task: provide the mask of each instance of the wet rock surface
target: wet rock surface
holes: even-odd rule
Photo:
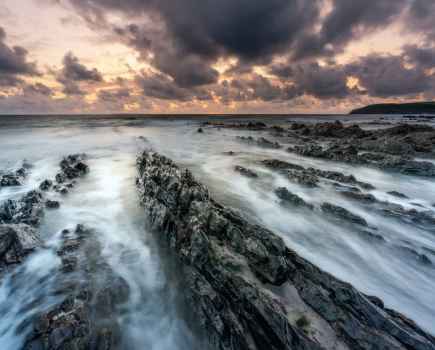
[[[258,176],[258,174],[252,170],[249,169],[238,165],[237,164],[234,168],[235,171],[246,177],[251,178],[257,178]]]
[[[44,214],[44,209],[56,209],[60,207],[60,201],[45,198],[54,183],[50,180],[44,180],[40,185],[38,190],[34,190],[30,191],[20,198],[16,199],[9,199],[0,204],[0,276],[1,270],[5,267],[12,267],[23,261],[26,256],[42,245],[37,228],[39,226]],[[63,173],[68,173],[72,176],[73,172],[63,169],[75,168],[74,172],[80,176],[88,171],[88,166],[82,162],[83,156],[77,156],[73,155],[65,158],[60,164]]]
[[[292,132],[299,137],[304,137],[304,142],[288,148],[288,151],[304,156],[372,166],[385,170],[409,175],[431,177],[435,176],[435,165],[431,162],[423,160],[414,160],[415,156],[434,156],[435,140],[435,131],[431,126],[421,125],[403,124],[389,128],[377,130],[363,130],[357,125],[346,126],[338,121],[334,123],[321,123],[310,125],[293,124],[291,128]]]
[[[275,193],[278,198],[281,199],[281,203],[285,205],[289,205],[288,204],[299,207],[305,207],[311,209],[315,208],[312,205],[308,203],[296,194],[290,192],[287,188],[283,187],[282,187],[275,189]]]
[[[244,136],[238,136],[237,139],[239,141],[265,148],[278,149],[282,147],[278,142],[275,142],[270,140],[263,137],[260,137],[256,139],[251,136],[246,137]]]
[[[31,320],[32,330],[27,338],[23,349],[29,350],[34,349],[75,349],[79,350],[92,349],[119,349],[121,341],[121,332],[116,318],[119,316],[118,307],[127,300],[129,293],[129,288],[125,280],[119,276],[106,264],[102,263],[101,254],[102,248],[96,237],[97,232],[82,225],[78,225],[74,230],[62,230],[62,243],[57,253],[61,259],[61,274],[57,281],[58,293],[65,295],[61,302],[51,307],[48,311],[36,316]]]
[[[362,226],[368,226],[368,225],[365,219],[357,215],[342,207],[325,202],[321,206],[322,211],[325,213],[336,217]]]
[[[11,172],[1,173],[0,171],[0,187],[21,186],[27,175],[29,170],[32,166],[24,161],[22,167],[15,171]]]
[[[179,168],[169,159],[153,152],[145,152],[139,156],[137,164],[139,175],[137,182],[142,204],[151,226],[164,244],[173,252],[181,267],[183,279],[186,283],[186,297],[197,321],[207,333],[210,343],[217,349],[408,349],[435,349],[435,339],[421,329],[413,322],[397,312],[386,308],[380,299],[364,295],[348,284],[337,279],[308,262],[286,246],[282,240],[270,231],[249,222],[236,213],[216,203],[210,196],[206,187],[196,181],[190,172]],[[295,305],[302,305],[312,311],[300,317],[291,317]],[[278,195],[292,199],[296,198],[281,190]],[[334,212],[344,213],[334,207]],[[323,135],[327,131],[319,130]]]
[[[27,255],[33,252],[42,245],[42,243],[35,228],[29,225],[21,223],[22,224],[0,224],[0,276],[7,270],[22,262]]]
[[[21,198],[16,200],[9,199],[0,205],[0,223],[15,224],[24,223],[33,226],[38,226],[43,215],[43,194],[39,191],[30,191]]]

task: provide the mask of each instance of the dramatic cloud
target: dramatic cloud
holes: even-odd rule
[[[37,95],[50,96],[53,94],[53,90],[49,87],[41,83],[36,83],[36,84],[24,86],[23,90],[24,94],[31,95]]]
[[[435,40],[435,28],[434,24],[435,14],[435,2],[431,0],[413,0],[406,18],[407,22],[407,29],[410,29],[425,36],[428,42]]]
[[[163,21],[165,28],[180,52],[198,55],[202,57],[215,57],[222,53],[226,53],[253,59],[279,51],[288,46],[292,41],[296,40],[301,32],[313,26],[318,18],[320,1],[316,0],[222,0],[218,2],[197,0],[172,1],[168,0],[126,0],[122,1],[106,0],[69,0],[88,21],[92,21],[94,25],[105,25],[105,14],[109,11],[116,11],[136,18],[141,14],[145,15],[154,14]]]
[[[344,46],[354,39],[359,38],[368,33],[380,27],[385,27],[405,9],[408,2],[407,0],[370,0],[360,1],[334,0],[332,9],[321,24],[321,30],[316,34],[310,34],[304,37],[301,37],[294,49],[293,57],[297,59],[322,55],[332,55],[343,50]]]
[[[6,5],[2,20],[9,36],[0,27],[0,95],[3,101],[16,94],[30,106],[33,100],[61,106],[71,100],[86,109],[131,110],[148,107],[163,111],[168,107],[233,111],[255,110],[259,105],[284,112],[297,105],[322,111],[325,106],[346,111],[356,100],[360,104],[392,99],[423,99],[435,96],[435,1],[427,0],[256,0],[43,0],[48,18],[51,10],[55,19],[49,26],[58,25],[59,38],[50,33],[27,36],[14,22],[13,16],[21,18],[32,16],[25,0],[18,0]],[[38,72],[30,57],[37,58],[39,67],[46,71]],[[37,0],[28,0],[31,4],[42,3]],[[45,37],[50,38],[49,44],[43,42]],[[15,40],[20,46],[12,46]]]
[[[0,26],[0,86],[15,86],[21,82],[20,76],[30,76],[38,74],[35,63],[31,62],[28,62],[27,57],[28,53],[27,50],[19,46],[10,47],[5,43],[6,37],[6,31]]]
[[[404,48],[404,53],[409,62],[410,63],[423,68],[428,69],[435,68],[435,47],[419,47],[415,45],[409,45]]]
[[[431,88],[433,77],[425,74],[421,67],[406,67],[403,57],[399,56],[389,56],[371,55],[362,58],[357,62],[348,66],[347,70],[350,75],[356,76],[359,80],[362,86],[366,89],[370,96],[383,97],[414,95],[425,92]]]
[[[61,71],[58,75],[57,79],[63,86],[63,92],[68,95],[82,95],[86,93],[80,88],[79,82],[83,82],[94,83],[103,81],[103,78],[100,72],[95,68],[89,69],[84,65],[80,63],[78,59],[71,51],[64,56],[63,63],[63,67]]]

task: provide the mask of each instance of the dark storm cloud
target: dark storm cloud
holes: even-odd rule
[[[35,83],[37,84],[33,84],[24,86],[23,90],[24,94],[32,95],[33,94],[46,96],[50,96],[53,94],[53,90],[47,86],[41,83]]]
[[[435,40],[435,27],[434,23],[435,13],[435,1],[431,0],[413,0],[406,17],[407,30],[408,29],[414,30],[415,32],[423,34],[426,38],[428,42]]]
[[[79,62],[79,60],[72,52],[68,52],[64,57],[63,62],[63,66],[61,70],[57,75],[57,81],[63,85],[63,92],[67,95],[83,95],[86,93],[81,89],[80,84],[81,82],[94,83],[102,82],[103,80],[102,74],[95,68],[91,69],[87,68],[86,66]]]
[[[225,103],[233,101],[284,101],[303,95],[309,95],[321,99],[340,99],[363,93],[376,97],[411,96],[433,89],[433,78],[426,70],[434,67],[435,54],[430,44],[435,37],[435,0],[370,0],[360,1],[338,0],[227,0],[63,0],[71,3],[82,17],[94,28],[108,30],[114,38],[135,49],[142,60],[150,64],[162,74],[143,74],[136,79],[146,96],[165,100],[188,101],[195,99],[208,100],[215,94]],[[427,40],[424,46],[406,46],[402,54],[395,56],[369,55],[345,66],[334,64],[335,55],[343,52],[348,44],[378,30],[383,29],[400,18],[405,31],[421,34]],[[215,67],[218,58],[236,58],[238,63],[232,66],[221,77]],[[347,80],[350,75],[357,77],[364,91],[347,87]],[[264,66],[276,79],[271,79],[255,74],[254,66]],[[68,79],[65,89],[81,91],[76,79]],[[288,63],[273,64],[275,56],[288,57]],[[115,25],[109,21],[112,13],[119,15]],[[318,59],[327,64],[318,65]]]
[[[381,27],[385,27],[396,18],[406,7],[409,1],[405,0],[368,0],[362,1],[334,0],[332,10],[325,18],[318,33],[306,35],[297,42],[294,48],[293,56],[297,59],[322,55],[332,55],[342,50],[344,46],[354,39],[359,38],[365,34]]]
[[[164,23],[168,34],[173,38],[178,51],[197,55],[203,57],[215,57],[224,52],[246,58],[255,59],[287,48],[292,41],[296,40],[301,32],[314,25],[319,15],[319,8],[320,0],[223,0],[219,1],[201,0],[185,0],[181,1],[163,0],[126,0],[122,1],[110,0],[69,0],[86,18],[97,18],[102,22],[106,11],[118,11],[137,18],[139,15],[153,13],[159,16]]]
[[[404,50],[404,54],[407,59],[409,63],[414,64],[423,68],[428,69],[435,67],[435,47],[419,47],[415,45],[408,45],[410,46],[405,46]]]
[[[346,67],[348,73],[358,78],[361,84],[367,91],[370,96],[381,97],[386,97],[414,95],[430,90],[431,88],[433,77],[426,75],[424,71],[420,66],[412,67],[406,67],[403,56],[383,56],[374,54],[362,58],[358,61]]]
[[[88,81],[101,82],[103,79],[101,73],[97,69],[93,68],[94,69],[89,69],[84,65],[80,63],[78,59],[71,51],[64,56],[63,63],[62,76],[66,79],[74,81]]]
[[[289,94],[289,98],[295,95],[304,94],[310,95],[320,99],[335,98],[343,98],[349,95],[350,91],[347,85],[347,74],[343,66],[337,65],[320,66],[319,64],[314,62],[301,64],[301,63],[294,64],[288,62],[269,66],[269,72],[284,81],[291,81],[293,86]]]
[[[143,74],[136,77],[136,83],[142,90],[145,96],[163,100],[172,100],[181,102],[190,101],[194,99],[205,100],[211,99],[211,95],[205,89],[195,88],[188,89],[180,87],[172,80],[168,77],[162,74]]]
[[[121,89],[113,90],[100,90],[98,93],[98,98],[103,101],[108,102],[116,102],[121,101],[131,96],[128,88],[119,88]]]
[[[141,27],[135,24],[131,24],[124,27],[115,27],[114,32],[123,42],[137,50],[140,54],[143,60],[147,60],[163,73],[171,76],[179,87],[193,87],[215,83],[218,78],[218,72],[210,66],[210,60],[202,58],[191,52],[181,52],[171,37],[168,37],[166,33],[144,26]]]
[[[299,89],[306,94],[314,96],[320,99],[335,98],[343,98],[349,95],[349,89],[346,84],[347,82],[347,76],[342,67],[340,66],[329,66],[323,67],[316,63],[309,63],[311,64],[298,65],[294,73],[294,80]]]
[[[25,48],[18,46],[10,47],[5,43],[6,35],[4,29],[0,26],[0,86],[16,86],[22,82],[20,76],[25,75],[30,76],[39,74],[36,68],[36,64],[27,60],[28,53]]]

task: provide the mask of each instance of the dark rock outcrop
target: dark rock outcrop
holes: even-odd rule
[[[43,197],[41,192],[37,191],[30,191],[25,195],[21,198],[16,200],[6,200],[0,207],[0,223],[13,224],[17,224],[22,223],[27,224],[33,226],[38,226],[41,218],[43,214]]]
[[[408,175],[432,177],[435,176],[435,165],[428,161],[416,161],[402,155],[396,155],[376,153],[359,153],[358,149],[355,145],[339,143],[336,143],[324,149],[320,146],[316,144],[311,143],[306,145],[299,145],[294,147],[288,148],[288,152],[293,152],[303,156],[319,158],[350,163],[367,165],[383,169],[388,171],[402,173]]]
[[[334,216],[340,219],[342,219],[363,226],[368,226],[368,225],[365,219],[357,215],[342,207],[325,202],[321,206],[322,211],[326,213]]]
[[[252,170],[249,169],[238,165],[237,164],[234,168],[234,170],[244,176],[251,178],[257,178],[258,176],[258,174]]]
[[[72,180],[85,175],[89,170],[88,165],[84,161],[87,155],[81,154],[73,154],[75,155],[70,155],[66,157],[60,162],[61,172],[57,174],[55,178],[57,183],[62,184],[68,181],[68,180]]]
[[[265,166],[273,170],[284,170],[291,169],[300,170],[304,170],[304,167],[301,166],[296,164],[283,161],[276,159],[267,159],[260,162]]]
[[[48,180],[45,180],[40,184],[39,189],[42,191],[47,191],[51,189],[53,185],[53,182],[52,181],[47,179]]]
[[[286,188],[285,187],[281,187],[279,188],[278,188],[274,191],[276,195],[280,200],[281,198],[281,203],[285,205],[289,205],[288,204],[299,207],[305,207],[311,209],[315,208],[310,204],[297,195],[291,192]]]
[[[31,320],[33,327],[25,342],[24,350],[39,349],[43,350],[62,349],[90,350],[111,349],[119,349],[122,335],[117,320],[117,308],[128,299],[129,288],[124,279],[116,275],[108,265],[102,263],[101,254],[102,249],[95,236],[96,232],[82,225],[78,225],[73,232],[65,229],[62,233],[62,243],[57,253],[62,259],[61,275],[58,279],[58,293],[65,294],[63,300],[49,309],[48,311],[38,315]]]
[[[263,137],[258,137],[260,138],[255,139],[251,136],[246,137],[242,136],[237,136],[237,139],[240,141],[251,144],[261,147],[265,148],[278,149],[282,147],[278,142],[274,142],[267,139]]]
[[[367,349],[435,350],[435,339],[403,315],[385,308],[380,300],[365,296],[351,286],[322,271],[285,246],[283,240],[268,230],[250,223],[234,212],[220,205],[210,198],[207,188],[197,182],[189,171],[178,168],[172,161],[156,153],[145,152],[139,156],[137,164],[139,174],[137,184],[143,206],[151,227],[161,238],[162,243],[168,246],[178,261],[186,286],[185,293],[195,319],[208,335],[209,342],[217,349],[233,350],[280,349]],[[304,313],[307,322],[300,322],[301,315],[294,315],[293,309],[311,310]]]
[[[409,197],[402,193],[397,191],[390,191],[386,193],[388,194],[395,197],[404,199],[408,199]]]
[[[34,227],[24,224],[0,224],[0,276],[6,270],[22,262],[26,256],[42,245],[41,241]]]
[[[59,201],[51,200],[47,200],[45,203],[46,207],[50,209],[58,209],[60,207],[60,203]]]
[[[304,186],[311,187],[317,187],[318,185],[319,180],[317,176],[313,174],[309,171],[305,169],[300,171],[296,170],[288,170],[286,174],[288,178],[290,181],[298,183]]]
[[[22,185],[24,180],[28,173],[28,170],[31,166],[24,162],[22,167],[15,171],[4,173],[5,174],[0,173],[0,187],[20,186]]]

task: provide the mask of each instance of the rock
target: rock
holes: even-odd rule
[[[2,187],[21,186],[24,180],[27,175],[27,170],[28,168],[23,167],[13,172],[5,173],[7,174],[1,174],[0,172],[0,188]]]
[[[324,152],[322,147],[316,144],[310,143],[311,144],[300,146],[295,146],[293,149],[292,147],[288,148],[289,153],[290,152],[294,152],[303,156],[314,157],[318,157],[323,158],[324,156]]]
[[[377,202],[377,199],[371,194],[359,192],[351,191],[339,191],[340,194],[345,197],[350,199],[367,203],[373,203]]]
[[[38,226],[41,218],[43,214],[43,198],[41,192],[37,191],[30,191],[25,195],[21,198],[17,200],[8,200],[3,203],[0,207],[0,223],[15,224],[24,223],[33,226]]]
[[[325,202],[321,206],[322,211],[328,214],[330,214],[340,219],[341,219],[363,226],[368,226],[368,225],[365,219],[357,215],[352,213],[346,209],[342,207],[334,205],[330,203]]]
[[[56,176],[56,180],[58,183],[62,183],[69,179],[69,180],[77,178],[83,176],[88,173],[89,169],[88,165],[84,163],[85,155],[81,154],[77,154],[73,155],[70,155],[64,158],[60,163],[60,165],[62,172]]]
[[[381,202],[382,207],[380,212],[385,215],[389,216],[405,221],[409,223],[417,223],[424,224],[435,225],[435,218],[430,210],[426,211],[418,211],[414,209],[405,209],[402,205],[394,203],[386,202]]]
[[[278,142],[273,142],[263,137],[261,137],[257,139],[255,139],[251,136],[246,137],[242,136],[237,136],[237,140],[256,145],[257,146],[265,148],[278,149],[282,147]]]
[[[41,241],[35,229],[27,224],[0,224],[0,271],[11,266],[22,262],[26,256],[41,246]]]
[[[40,184],[39,189],[43,191],[47,191],[50,190],[53,185],[53,182],[50,180],[45,180]]]
[[[395,197],[405,199],[409,199],[409,197],[404,194],[397,191],[390,191],[386,193]]]
[[[304,170],[304,167],[303,167],[299,165],[283,161],[276,159],[266,159],[261,162],[262,164],[268,168],[275,170],[282,170],[291,169],[300,170]]]
[[[286,174],[290,181],[295,182],[308,187],[317,187],[319,181],[317,176],[305,170],[300,171],[296,170],[288,170]]]
[[[281,199],[281,203],[284,204],[290,204],[295,206],[299,206],[306,207],[310,209],[313,209],[313,205],[309,204],[302,199],[302,198],[295,194],[291,193],[288,189],[284,187],[280,187],[275,190],[275,193],[277,197]]]
[[[50,209],[58,209],[60,207],[60,203],[58,201],[52,200],[47,200],[45,203],[46,207]]]
[[[47,350],[58,349],[75,349],[79,350],[98,349],[113,350],[121,348],[121,332],[118,322],[119,315],[117,308],[128,299],[129,288],[125,280],[116,274],[107,264],[103,264],[101,254],[102,248],[95,236],[95,231],[82,225],[78,225],[73,233],[66,229],[62,239],[62,244],[58,252],[62,262],[61,269],[62,274],[58,279],[59,290],[58,294],[64,295],[63,300],[52,306],[45,312],[40,313],[31,319],[32,330],[25,341],[24,350],[37,349]]]
[[[408,160],[401,158],[400,159],[389,161],[384,162],[380,165],[384,168],[388,170],[398,171],[399,172],[408,175],[420,176],[431,177],[435,176],[435,166],[433,163],[426,161],[416,161]]]
[[[251,178],[257,178],[258,176],[259,175],[255,172],[251,170],[238,165],[237,164],[234,168],[235,171],[238,172],[244,176]]]
[[[224,155],[233,156],[235,155],[235,152],[233,151],[228,151],[223,153]]]
[[[331,180],[347,184],[350,184],[360,186],[361,188],[368,189],[374,189],[375,187],[371,184],[359,181],[352,175],[346,175],[340,172],[336,171],[330,171],[311,168],[309,168],[306,170],[317,176],[325,178]]]
[[[417,252],[416,250],[410,247],[406,246],[396,246],[400,251],[413,258],[418,262],[425,265],[432,265],[432,261],[427,257],[427,255]]]
[[[143,207],[150,227],[172,254],[180,270],[180,276],[185,283],[184,293],[193,318],[206,334],[212,348],[231,350],[249,350],[266,349],[277,350],[328,349],[325,332],[334,337],[334,349],[396,349],[435,350],[435,339],[404,316],[392,310],[381,308],[383,304],[360,293],[349,284],[343,282],[324,272],[286,247],[283,240],[268,230],[251,223],[233,211],[215,202],[210,196],[206,187],[196,181],[189,171],[177,167],[170,159],[153,152],[144,152],[138,157],[137,166],[139,174],[137,185]],[[289,317],[295,305],[301,310],[311,309],[326,327],[314,335],[308,330],[302,329]]]
[[[61,173],[57,173],[59,174],[56,174],[55,179],[58,184],[61,184],[65,182],[67,178],[65,174]]]

